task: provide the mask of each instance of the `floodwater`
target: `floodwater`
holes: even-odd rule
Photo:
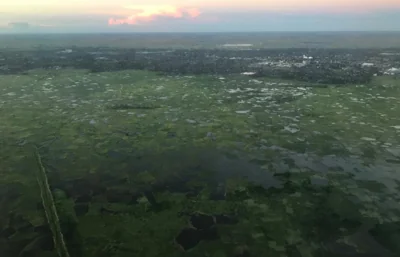
[[[132,57],[134,50],[70,48],[35,52],[2,52],[0,88],[0,256],[23,256],[119,257],[130,256],[286,256],[290,257],[347,256],[400,256],[400,226],[400,121],[399,117],[400,81],[395,75],[383,74],[387,67],[397,65],[394,55],[382,55],[383,50],[363,54],[360,50],[337,50],[333,58],[346,67],[339,71],[336,66],[324,74],[306,61],[302,67],[295,66],[304,56],[328,65],[327,53],[320,51],[309,53],[302,50],[270,50],[270,57],[252,49],[253,44],[226,44],[224,50],[170,50],[137,51],[137,58]],[[376,76],[356,67],[356,63],[371,63],[369,58],[381,61]],[[26,66],[19,66],[9,58],[14,56],[32,61]],[[219,57],[227,70],[207,64]],[[261,71],[256,71],[254,65],[268,61]],[[303,66],[310,69],[300,77]]]

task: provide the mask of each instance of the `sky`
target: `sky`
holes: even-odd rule
[[[41,32],[48,33],[124,32],[229,32],[252,31],[391,31],[400,31],[400,0],[254,0],[148,0],[144,1],[130,0],[13,0],[9,1],[0,1],[0,32],[33,33]]]

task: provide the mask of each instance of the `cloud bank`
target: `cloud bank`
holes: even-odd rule
[[[128,17],[118,18],[111,17],[108,21],[108,25],[123,25],[121,24],[136,25],[151,22],[162,18],[185,19],[192,19],[201,15],[200,11],[196,8],[189,8],[179,7],[167,5],[147,5],[145,6],[127,6],[124,8],[131,10],[132,14]]]
[[[16,32],[20,33],[47,32],[57,33],[72,32],[102,32],[120,33],[125,32],[200,32],[263,31],[313,31],[396,30],[400,32],[400,0],[372,0],[361,5],[361,0],[283,0],[279,1],[267,0],[230,0],[228,5],[226,1],[217,0],[147,0],[141,5],[138,0],[89,0],[85,1],[73,0],[62,1],[50,0],[14,0],[10,2],[0,2],[0,32]]]

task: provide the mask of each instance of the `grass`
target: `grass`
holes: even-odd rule
[[[400,142],[400,131],[394,127],[400,125],[399,113],[400,83],[389,77],[378,77],[371,84],[321,88],[285,81],[284,86],[275,80],[260,79],[261,83],[244,76],[226,76],[224,80],[214,76],[160,76],[154,73],[134,70],[115,72],[93,73],[82,70],[62,70],[54,71],[34,70],[25,75],[1,76],[0,101],[2,122],[0,126],[1,139],[0,186],[13,185],[27,194],[17,196],[15,203],[2,202],[5,211],[0,224],[8,224],[8,212],[17,212],[36,226],[44,224],[43,214],[27,203],[27,197],[37,202],[38,189],[28,186],[35,181],[25,146],[31,144],[40,144],[43,164],[46,168],[51,190],[62,192],[74,203],[73,213],[83,206],[88,211],[77,216],[77,229],[82,247],[82,256],[160,256],[231,256],[239,245],[255,255],[288,256],[313,256],[331,251],[327,244],[345,239],[352,251],[362,253],[366,245],[351,237],[362,224],[399,222],[398,164],[385,160],[399,158],[392,155]],[[174,239],[187,226],[190,215],[195,212],[234,215],[240,220],[236,225],[218,225],[219,240],[204,240],[188,252],[181,252]],[[136,106],[155,106],[159,108],[107,108],[118,104]]]

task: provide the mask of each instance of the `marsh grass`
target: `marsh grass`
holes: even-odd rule
[[[225,76],[223,80],[216,76],[161,76],[156,73],[132,70],[116,72],[91,73],[84,70],[65,69],[56,71],[36,70],[23,75],[1,76],[0,98],[1,168],[0,187],[16,184],[27,195],[18,195],[15,205],[5,204],[0,221],[7,225],[9,212],[16,211],[36,225],[43,223],[43,215],[27,202],[33,191],[28,185],[36,182],[34,176],[28,176],[31,166],[26,157],[25,145],[45,143],[42,150],[45,160],[38,171],[46,212],[57,240],[54,245],[65,256],[50,190],[61,190],[77,209],[77,226],[83,247],[82,256],[131,256],[133,252],[139,256],[186,256],[190,253],[178,252],[174,239],[187,225],[191,214],[199,211],[210,214],[236,215],[239,221],[236,225],[218,226],[218,240],[202,241],[190,251],[191,256],[218,255],[222,250],[228,257],[239,243],[247,246],[253,255],[278,256],[297,251],[306,256],[314,256],[318,251],[327,252],[327,241],[347,239],[346,245],[361,253],[366,245],[351,237],[362,223],[399,222],[398,163],[385,160],[396,160],[396,146],[400,145],[399,118],[400,83],[389,77],[377,77],[371,84],[321,87],[306,86],[302,83],[261,79],[257,82],[246,76]],[[155,106],[159,108],[135,108],[141,106]],[[106,108],[115,105],[129,108]]]

